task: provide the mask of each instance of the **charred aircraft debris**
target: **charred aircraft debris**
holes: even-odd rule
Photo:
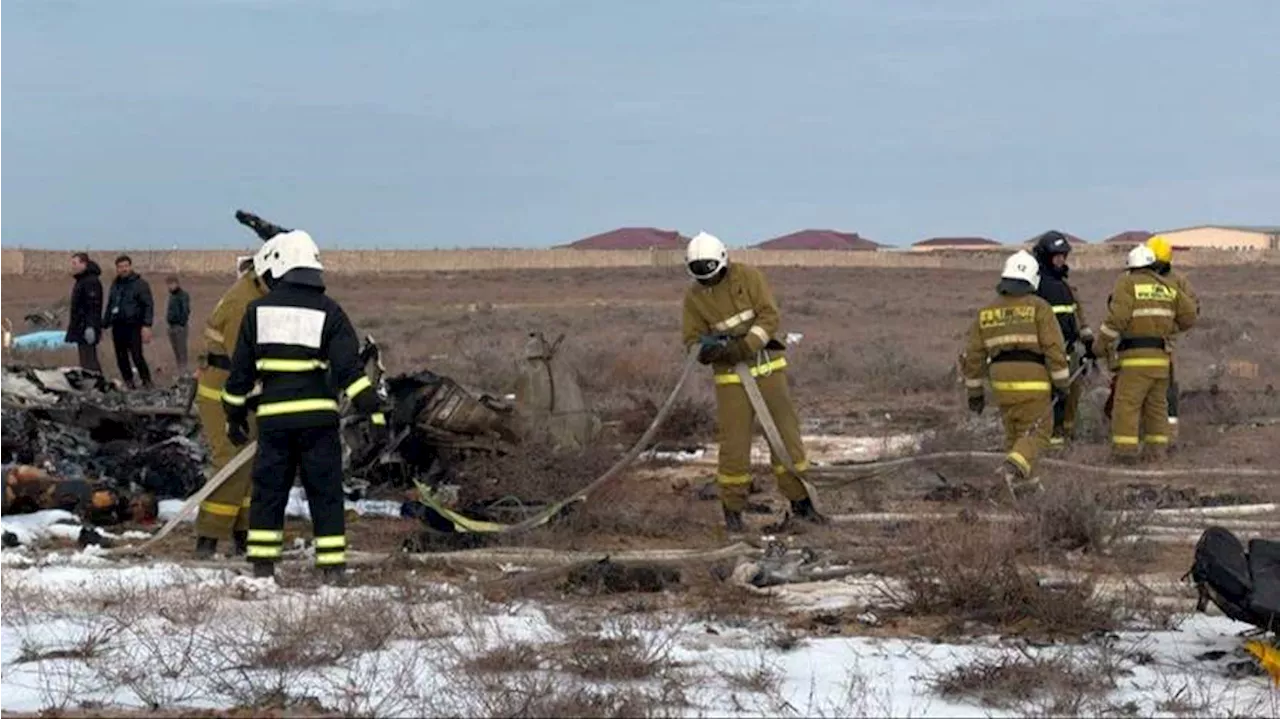
[[[129,521],[146,523],[154,520],[159,500],[187,498],[204,484],[209,454],[201,438],[198,418],[191,407],[194,384],[189,378],[169,388],[124,392],[98,373],[75,368],[44,369],[13,364],[3,370],[3,454],[5,485],[4,514],[59,508],[77,514],[86,524],[109,526]],[[560,449],[581,449],[598,436],[600,422],[587,408],[574,373],[555,362],[561,340],[551,343],[535,332],[530,336],[524,371],[514,394],[505,396],[465,387],[451,378],[426,370],[386,376],[377,343],[368,337],[361,352],[368,372],[383,399],[392,431],[389,444],[373,446],[363,423],[348,417],[342,421],[347,498],[405,499],[400,513],[449,534],[453,525],[437,516],[438,501],[455,493],[460,469],[471,457],[502,455],[517,451],[523,442],[544,441]],[[464,509],[485,518],[486,503],[472,503]],[[433,501],[420,501],[429,491]]]

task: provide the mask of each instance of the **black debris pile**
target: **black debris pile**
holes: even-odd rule
[[[129,508],[139,502],[149,507],[162,498],[185,498],[203,484],[207,453],[198,438],[199,424],[194,412],[188,412],[191,382],[170,388],[123,393],[99,374],[74,368],[41,369],[12,366],[3,369],[3,403],[0,411],[3,461],[5,465],[36,467],[62,488],[45,499],[14,505],[26,509],[64,508],[72,495],[78,507],[88,502],[101,510],[109,505],[118,520],[130,514]],[[34,495],[47,497],[42,490]]]

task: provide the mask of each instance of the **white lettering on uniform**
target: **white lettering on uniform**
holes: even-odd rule
[[[318,349],[321,345],[326,313],[321,310],[306,308],[267,306],[261,306],[256,309],[257,333],[257,345],[276,344],[297,346]]]

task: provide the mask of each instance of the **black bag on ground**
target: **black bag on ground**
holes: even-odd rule
[[[1280,542],[1257,539],[1251,540],[1248,551],[1235,535],[1222,527],[1209,527],[1196,544],[1194,563],[1189,573],[1200,594],[1198,610],[1203,611],[1207,601],[1211,601],[1230,618],[1270,630],[1276,617],[1280,615]]]

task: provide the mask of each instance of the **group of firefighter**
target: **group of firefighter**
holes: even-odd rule
[[[1007,456],[1000,472],[1013,496],[1041,487],[1034,468],[1041,450],[1073,440],[1083,374],[1102,360],[1112,372],[1112,389],[1108,401],[1113,459],[1118,463],[1131,464],[1143,457],[1154,461],[1164,457],[1177,428],[1177,391],[1173,355],[1175,336],[1193,327],[1200,308],[1186,276],[1172,268],[1173,247],[1159,234],[1128,252],[1125,271],[1116,281],[1107,302],[1107,317],[1094,334],[1086,324],[1074,287],[1067,283],[1069,243],[1063,234],[1052,230],[1037,239],[1031,252],[1020,251],[1007,259],[993,301],[980,309],[971,326],[961,361],[971,411],[982,413],[985,403],[985,386],[989,384],[1002,416]]]
[[[1156,460],[1165,454],[1177,422],[1177,390],[1173,366],[1174,336],[1192,327],[1200,310],[1187,278],[1172,268],[1172,246],[1158,234],[1128,253],[1125,272],[1119,277],[1108,300],[1108,315],[1095,334],[1087,325],[1073,286],[1068,283],[1070,243],[1064,234],[1051,230],[1036,239],[1031,252],[1019,251],[1006,260],[993,301],[976,312],[961,360],[970,411],[982,413],[989,384],[1004,424],[1006,456],[998,476],[1015,498],[1041,485],[1035,473],[1037,456],[1048,447],[1073,439],[1084,374],[1102,358],[1113,374],[1110,415],[1112,452],[1118,463],[1132,463],[1144,454]],[[781,493],[790,500],[792,517],[816,523],[827,521],[814,506],[809,485],[803,478],[808,467],[785,375],[787,360],[778,341],[779,310],[760,270],[729,261],[724,244],[704,232],[693,238],[686,251],[686,264],[696,283],[687,290],[684,302],[683,337],[686,347],[703,342],[698,360],[713,366],[716,390],[719,451],[718,482],[727,529],[739,531],[750,485],[750,448],[755,411],[742,384],[744,374],[734,369],[746,366],[757,383],[791,460],[791,468],[774,452],[771,460]],[[704,342],[708,334],[728,341]]]
[[[240,218],[264,240],[260,251],[240,263],[238,280],[222,297],[204,327],[206,347],[198,379],[196,403],[217,471],[257,436],[256,457],[202,502],[197,521],[197,555],[213,556],[219,541],[228,541],[253,564],[256,576],[271,577],[283,551],[285,510],[295,475],[305,488],[313,525],[316,564],[327,578],[341,577],[346,565],[338,398],[351,403],[375,440],[387,431],[374,388],[359,363],[357,337],[343,309],[326,295],[318,248],[307,232],[282,228],[247,214]],[[1049,232],[1037,239],[1031,252],[1018,251],[1005,262],[994,300],[976,313],[961,362],[971,411],[982,413],[988,383],[1003,417],[1007,456],[999,474],[1015,497],[1038,483],[1034,466],[1043,449],[1072,439],[1083,371],[1102,357],[1113,372],[1112,444],[1118,461],[1134,461],[1142,450],[1159,457],[1169,443],[1176,410],[1172,355],[1174,336],[1192,326],[1199,310],[1186,278],[1171,268],[1172,247],[1159,235],[1132,250],[1109,299],[1107,319],[1094,334],[1086,324],[1074,288],[1067,283],[1069,242],[1060,232]],[[751,485],[750,454],[756,411],[743,380],[754,383],[782,444],[770,450],[778,488],[790,503],[789,517],[818,525],[828,521],[815,507],[799,422],[786,377],[788,362],[780,332],[780,311],[762,271],[730,260],[725,245],[712,234],[698,233],[686,246],[686,269],[694,281],[683,296],[683,345],[713,371],[717,409],[718,487],[727,531],[741,533]]]

